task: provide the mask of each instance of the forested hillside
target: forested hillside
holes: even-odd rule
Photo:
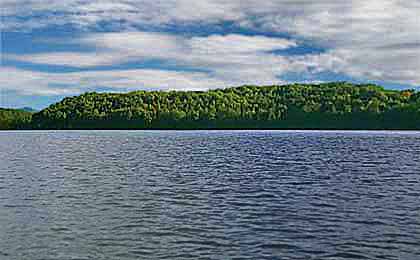
[[[33,116],[32,127],[46,129],[145,129],[149,128],[160,129],[199,129],[228,128],[237,129],[241,128],[318,129],[420,129],[420,94],[412,90],[400,91],[386,90],[376,85],[355,85],[347,83],[330,83],[317,85],[293,85],[260,87],[256,86],[246,86],[200,92],[185,91],[157,92],[138,91],[125,94],[87,93],[80,96],[68,98],[41,111]]]
[[[25,128],[29,128],[32,115],[32,113],[25,111],[21,110],[9,109],[0,108],[0,130],[19,129]]]

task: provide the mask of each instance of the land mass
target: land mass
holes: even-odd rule
[[[69,97],[36,113],[22,111],[0,110],[0,129],[7,129],[391,129],[399,129],[416,130],[420,129],[420,93],[413,90],[388,90],[376,85],[368,84],[357,85],[344,82],[319,84],[299,84],[276,86],[245,86],[205,91],[137,91],[124,94],[108,93],[88,93],[73,97]]]
[[[32,115],[32,112],[27,111],[22,109],[10,109],[0,108],[0,130],[8,130],[27,129],[30,127]]]

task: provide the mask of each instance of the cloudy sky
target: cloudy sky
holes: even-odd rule
[[[420,86],[420,0],[250,0],[35,0],[0,0],[1,24],[0,106],[15,107],[28,106],[42,108],[66,96],[79,94],[88,91],[128,91],[140,89],[154,89],[197,90],[247,84],[267,85],[294,82],[348,81],[378,83],[390,88],[415,88]]]

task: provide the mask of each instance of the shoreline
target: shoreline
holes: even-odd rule
[[[400,132],[420,132],[420,129],[343,129],[307,128],[200,128],[194,129],[170,128],[159,128],[137,129],[129,129],[119,128],[111,129],[107,128],[83,129],[84,128],[78,129],[73,129],[0,129],[0,132],[20,132],[43,131],[55,131],[59,132],[63,131],[186,131],[190,132],[195,131],[251,131],[273,131],[296,132],[312,132],[334,132],[338,131],[343,132]]]

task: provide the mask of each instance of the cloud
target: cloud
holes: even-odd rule
[[[261,36],[246,36],[233,34],[225,35],[213,35],[206,37],[183,37],[161,33],[133,32],[117,33],[94,34],[78,39],[73,39],[74,43],[94,47],[95,52],[53,52],[25,55],[6,55],[6,59],[36,64],[68,66],[87,69],[95,71],[97,67],[122,64],[129,62],[143,62],[156,59],[167,65],[171,65],[181,71],[185,68],[206,71],[201,73],[209,82],[205,82],[194,77],[194,82],[200,82],[202,90],[210,87],[222,87],[245,84],[273,84],[280,83],[278,76],[288,70],[294,68],[291,60],[285,57],[274,55],[271,51],[287,49],[296,46],[296,42],[280,38],[272,38]],[[117,71],[109,69],[105,72],[94,74],[99,77],[109,75],[119,75],[123,78],[130,79],[134,77],[124,71]],[[178,88],[182,87],[178,85],[185,82],[185,87],[198,89],[200,86],[189,81],[177,80]],[[156,86],[156,80],[147,77],[141,79],[145,86]],[[139,87],[136,81],[130,81],[132,87]],[[165,76],[169,77],[173,74],[168,73],[156,76],[160,77]],[[169,86],[166,82],[162,82],[162,87]],[[103,82],[103,79],[96,78],[95,81]],[[107,86],[112,86],[111,82],[106,81]]]
[[[283,13],[261,16],[249,21],[244,25],[261,31],[288,32],[307,41],[315,42],[327,49],[326,53],[308,57],[306,62],[312,63],[319,70],[327,70],[345,74],[364,80],[376,80],[415,85],[420,85],[420,32],[418,28],[420,21],[418,14],[420,7],[420,1],[400,1],[396,0],[382,1],[378,0],[366,1],[353,0],[344,2],[340,1],[320,1],[304,4],[304,8],[300,11],[295,9],[300,4],[292,4],[284,5],[287,11],[296,15],[284,15]]]
[[[261,36],[246,36],[234,34],[226,35],[213,35],[206,37],[195,37],[189,38],[163,33],[137,32],[123,32],[119,33],[98,33],[72,40],[73,43],[94,47],[95,52],[53,52],[23,55],[5,55],[7,59],[33,63],[53,65],[60,65],[76,67],[88,67],[114,65],[132,61],[139,61],[151,59],[173,60],[183,63],[194,63],[194,60],[201,60],[210,62],[217,60],[229,60],[225,58],[254,55],[276,50],[286,49],[297,45],[295,41],[279,38],[272,38]]]
[[[290,40],[278,38],[273,38],[261,36],[246,36],[234,34],[229,35],[214,35],[207,37],[195,37],[190,40],[190,44],[193,51],[197,53],[207,54],[222,54],[243,53],[260,52],[284,49],[297,46],[296,42]]]
[[[61,64],[71,66],[90,67],[155,58],[173,62],[177,64],[210,70],[213,76],[223,79],[230,78],[225,74],[232,73],[230,79],[261,77],[262,81],[275,80],[278,73],[293,69],[304,72],[309,64],[316,72],[331,71],[344,74],[364,80],[376,80],[415,85],[420,85],[420,40],[419,19],[420,2],[416,0],[357,0],[347,1],[325,0],[320,1],[304,0],[286,1],[268,0],[264,1],[248,0],[169,0],[165,1],[135,0],[114,1],[109,0],[2,0],[3,31],[18,31],[52,27],[57,28],[64,25],[85,31],[96,31],[104,24],[121,32],[114,34],[94,35],[85,39],[86,43],[93,44],[98,47],[98,53],[63,53],[41,54],[30,57],[14,57],[18,59],[32,59],[35,63]],[[158,31],[170,27],[189,28],[189,26],[222,26],[225,22],[245,30],[250,30],[258,34],[267,34],[286,33],[297,40],[313,43],[326,49],[325,53],[288,58],[265,53],[273,48],[272,44],[282,46],[279,42],[270,42],[275,39],[233,35],[224,35],[204,37],[180,38],[176,36],[157,34],[132,33],[140,28],[151,28]]]
[[[88,67],[106,65],[112,65],[117,59],[122,57],[117,57],[112,54],[100,53],[102,54],[92,53],[86,53],[64,52],[51,52],[49,53],[42,53],[38,54],[18,55],[10,54],[4,55],[5,59],[23,62],[27,62],[36,64],[53,65],[57,65],[75,67]]]
[[[11,67],[2,67],[0,70],[0,90],[7,91],[15,91],[21,95],[39,95],[43,96],[66,95],[73,95],[82,93],[88,91],[93,91],[98,88],[104,88],[115,91],[130,91],[142,89],[169,90],[203,90],[222,87],[226,84],[234,84],[234,82],[219,79],[205,73],[197,72],[186,72],[143,69],[100,71],[89,71],[66,73],[55,73],[37,72],[18,69]]]
[[[0,67],[0,91],[14,91],[20,94],[25,95],[39,95],[43,96],[56,95],[66,95],[76,93],[81,91],[79,89],[64,87],[63,86],[67,80],[71,80],[71,77],[61,77],[53,74],[22,70],[10,67],[6,67],[2,66],[4,67]]]

